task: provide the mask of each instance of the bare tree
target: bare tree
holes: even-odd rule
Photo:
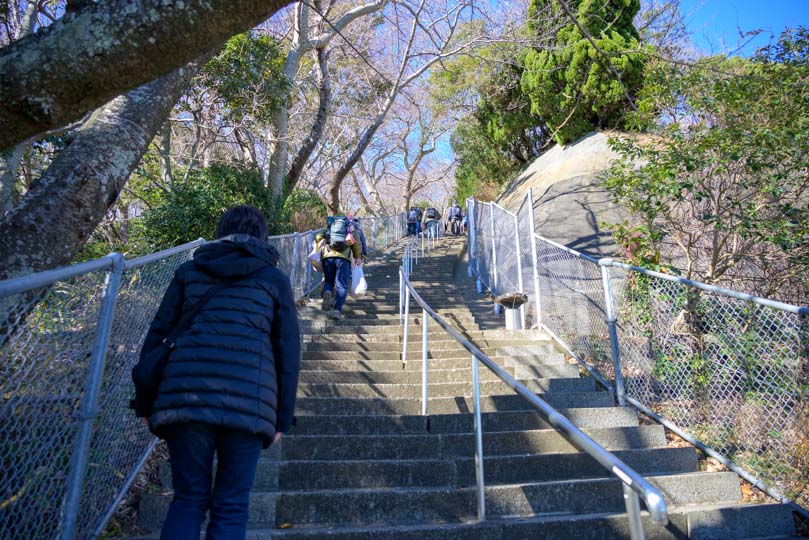
[[[331,40],[342,32],[352,22],[365,15],[370,14],[384,7],[388,0],[378,0],[350,9],[334,23],[326,22],[329,14],[323,12],[321,0],[315,0],[312,4],[300,1],[296,6],[290,50],[285,58],[284,74],[289,81],[295,81],[301,60],[309,51],[325,49]],[[269,166],[267,182],[274,196],[279,198],[284,192],[284,178],[286,174],[289,149],[289,123],[290,117],[288,96],[273,116],[273,133],[275,144]],[[313,9],[319,16],[318,25],[326,28],[314,35],[310,35],[310,20]]]
[[[334,174],[329,190],[327,206],[332,213],[340,210],[340,192],[343,181],[358,161],[384,122],[390,110],[402,91],[423,75],[435,64],[470,48],[478,39],[475,35],[466,36],[461,40],[456,39],[456,33],[464,22],[467,9],[472,3],[464,0],[453,3],[430,3],[426,0],[420,0],[415,3],[404,1],[394,4],[393,25],[400,31],[395,37],[397,42],[390,47],[398,54],[394,75],[385,81],[388,88],[374,118],[358,135],[353,149]]]

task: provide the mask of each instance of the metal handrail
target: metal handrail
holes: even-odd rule
[[[603,267],[615,267],[655,277],[663,280],[688,286],[721,295],[800,315],[809,315],[809,306],[800,306],[777,301],[748,294],[725,288],[707,284],[681,277],[626,264],[611,258],[601,258],[603,259],[593,261]]]
[[[478,520],[485,520],[485,509],[482,444],[482,428],[480,418],[480,394],[478,368],[479,360],[508,386],[530,403],[551,426],[578,449],[584,451],[618,478],[622,483],[632,539],[637,540],[644,538],[640,515],[639,496],[643,500],[653,522],[660,525],[667,525],[668,519],[666,504],[660,492],[645,480],[641,475],[576,427],[572,422],[519,382],[439,316],[421,297],[410,282],[408,261],[412,256],[411,243],[406,247],[403,264],[399,270],[406,312],[404,317],[405,329],[403,363],[407,361],[407,352],[409,317],[409,300],[411,295],[422,309],[423,315],[423,393],[422,414],[427,415],[427,335],[426,328],[428,316],[470,353],[472,358],[476,448],[476,469],[478,500]]]

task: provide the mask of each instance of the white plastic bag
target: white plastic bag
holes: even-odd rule
[[[367,291],[368,286],[365,278],[363,270],[361,266],[354,266],[352,273],[351,289],[350,292],[352,296],[360,296],[364,295]]]
[[[320,243],[313,243],[313,248],[308,257],[311,263],[313,268],[318,272],[322,272],[322,252]]]

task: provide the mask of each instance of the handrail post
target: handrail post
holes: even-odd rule
[[[408,339],[410,304],[410,293],[407,281],[409,280],[409,275],[408,278],[405,282],[405,297],[404,330],[404,338],[402,357],[403,369],[406,368],[408,351]]]
[[[608,267],[611,263],[613,259],[607,258],[598,260],[602,271],[602,280],[605,298],[606,321],[607,321],[610,338],[613,363],[615,375],[615,386],[618,403],[622,407],[626,405],[624,384],[622,375],[621,366],[620,352],[617,331],[616,317],[609,268]]]
[[[642,524],[639,499],[638,494],[628,485],[622,480],[623,494],[627,511],[627,515],[629,523],[631,540],[644,540],[645,537]]]
[[[103,294],[99,311],[97,327],[91,351],[88,373],[85,383],[85,391],[78,417],[80,423],[77,433],[76,442],[66,485],[66,491],[60,526],[60,540],[71,540],[75,538],[84,484],[86,477],[91,446],[94,423],[98,414],[98,402],[102,384],[106,358],[121,278],[125,265],[125,258],[119,254],[114,254],[114,263],[106,275]]]
[[[527,196],[529,200],[529,217],[531,224],[531,235],[530,239],[531,247],[534,287],[535,293],[536,315],[537,320],[536,322],[541,324],[542,320],[541,302],[541,298],[539,281],[538,260],[536,248],[536,237],[535,239],[536,230],[532,189],[529,188]]]
[[[428,414],[428,349],[429,345],[428,340],[428,315],[426,309],[422,308],[422,313],[422,410],[421,412],[424,417]]]
[[[478,358],[471,354],[472,365],[473,387],[474,423],[475,435],[475,463],[477,494],[477,507],[478,521],[485,521],[486,517],[485,500],[484,460],[482,438],[482,429],[480,397],[480,388]]]

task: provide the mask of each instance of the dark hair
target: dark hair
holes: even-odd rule
[[[263,213],[257,208],[251,205],[240,205],[231,208],[224,213],[217,226],[216,237],[219,238],[235,234],[247,234],[262,240],[266,240],[268,236],[268,227]]]

